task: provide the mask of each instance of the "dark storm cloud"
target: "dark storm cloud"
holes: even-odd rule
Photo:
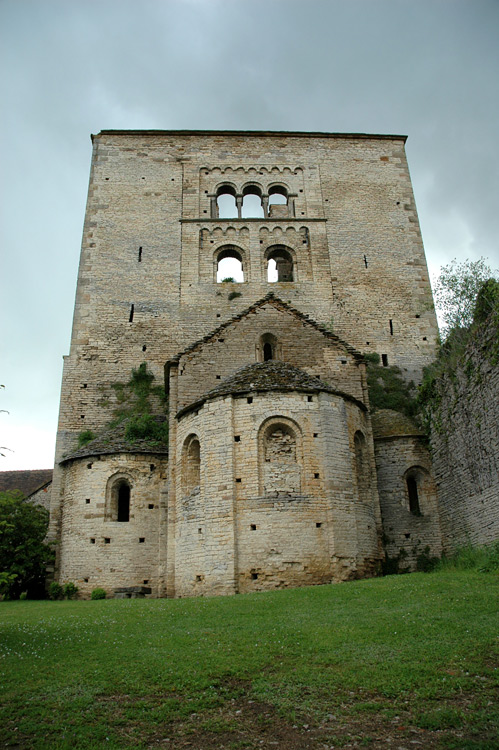
[[[215,128],[397,133],[409,134],[407,148],[430,268],[454,258],[488,256],[493,265],[498,265],[498,159],[496,149],[499,104],[497,96],[499,3],[462,0],[342,0],[181,0],[71,0],[0,0],[2,75],[2,254],[4,362],[0,380],[9,387],[2,399],[13,414],[7,418],[54,432],[60,377],[60,355],[67,352],[90,156],[89,133],[108,128]]]

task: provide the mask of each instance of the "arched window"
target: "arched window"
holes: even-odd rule
[[[275,185],[270,187],[269,188],[268,211],[270,217],[286,217],[290,216],[290,203],[287,188],[281,185]]]
[[[131,484],[127,477],[119,476],[114,476],[109,480],[106,495],[106,509],[105,518],[107,521],[130,522],[131,490]]]
[[[264,361],[268,361],[274,359],[273,352],[273,348],[271,344],[272,343],[266,342],[263,347],[263,357]]]
[[[267,264],[267,282],[292,282],[294,279],[294,265],[293,258],[289,250],[283,246],[277,245],[268,249],[266,254]]]
[[[359,499],[364,502],[369,502],[370,498],[370,469],[367,452],[367,446],[364,434],[360,431],[356,431],[354,438],[355,464],[356,468],[356,474],[358,493]]]
[[[301,472],[300,463],[298,458],[300,450],[299,443],[299,434],[297,426],[286,419],[278,417],[269,420],[261,429],[260,438],[261,473],[262,493],[271,496],[299,494],[301,490]]]
[[[216,208],[215,215],[211,218],[238,218],[238,211],[236,201],[236,189],[231,185],[222,185],[217,189],[216,196]]]
[[[244,282],[244,273],[243,258],[241,252],[233,246],[227,246],[218,250],[215,256],[215,270],[217,282],[230,281],[239,283]]]
[[[262,192],[259,186],[253,185],[248,185],[243,190],[243,197],[241,214],[242,218],[264,218],[264,211],[262,201]]]
[[[406,483],[409,502],[409,511],[415,515],[421,515],[419,503],[418,483],[415,475],[410,475],[406,477]]]
[[[265,333],[260,338],[259,343],[257,348],[258,352],[258,361],[268,361],[278,359],[280,358],[279,343],[277,337],[270,333]]]
[[[200,445],[198,437],[193,434],[188,437],[184,444],[182,460],[182,491],[183,497],[200,491]]]

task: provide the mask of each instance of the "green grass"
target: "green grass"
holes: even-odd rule
[[[454,748],[462,750],[491,750],[498,746],[497,719],[493,690],[497,685],[497,575],[449,568],[438,572],[233,597],[172,600],[141,600],[0,602],[0,746],[24,748],[242,748],[271,747],[291,750],[297,748],[404,746],[414,739],[426,748]]]

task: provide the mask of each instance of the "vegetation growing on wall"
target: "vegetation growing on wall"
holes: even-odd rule
[[[428,436],[433,428],[440,435],[444,430],[444,421],[442,411],[443,398],[448,392],[449,387],[453,388],[457,398],[459,377],[464,377],[470,381],[480,377],[480,373],[475,371],[473,361],[468,352],[470,345],[486,327],[496,332],[481,353],[494,367],[499,361],[499,281],[491,277],[483,283],[473,301],[473,319],[468,327],[455,327],[449,331],[445,340],[440,347],[436,360],[424,370],[422,383],[418,396],[418,407],[423,428]]]
[[[363,355],[367,363],[367,380],[371,410],[376,411],[380,409],[389,409],[403,413],[410,417],[414,416],[417,410],[416,393],[414,383],[405,381],[399,368],[395,366],[380,366],[380,356],[376,353],[368,353]]]
[[[168,441],[168,425],[167,421],[159,423],[153,414],[154,402],[159,403],[164,406],[168,405],[164,387],[153,385],[154,377],[144,361],[138,368],[132,370],[131,377],[127,383],[114,383],[113,386],[119,406],[114,411],[115,418],[110,426],[115,426],[126,420],[125,438],[132,442],[139,439],[155,443]]]

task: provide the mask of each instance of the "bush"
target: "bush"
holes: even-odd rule
[[[19,600],[23,601],[27,599],[27,592],[22,592],[19,597]]]
[[[100,588],[95,588],[91,593],[91,599],[94,600],[98,600],[105,599],[106,597],[106,592],[104,589]]]
[[[86,430],[79,433],[78,438],[78,448],[82,448],[90,442],[95,439],[96,435],[90,430]]]
[[[19,491],[0,492],[0,594],[11,599],[17,599],[25,590],[30,598],[45,596],[45,585],[46,567],[53,561],[53,550],[44,541],[48,524],[48,513],[43,507],[27,502]]]
[[[63,598],[64,594],[63,588],[57,581],[52,581],[49,586],[48,589],[49,598],[52,600],[59,600]]]
[[[420,572],[430,572],[436,569],[440,562],[440,558],[430,555],[430,550],[429,546],[426,546],[421,553],[417,556],[416,561],[416,570]]]
[[[68,582],[64,584],[63,590],[63,594],[65,598],[69,600],[75,597],[78,591],[78,587],[72,582]]]

